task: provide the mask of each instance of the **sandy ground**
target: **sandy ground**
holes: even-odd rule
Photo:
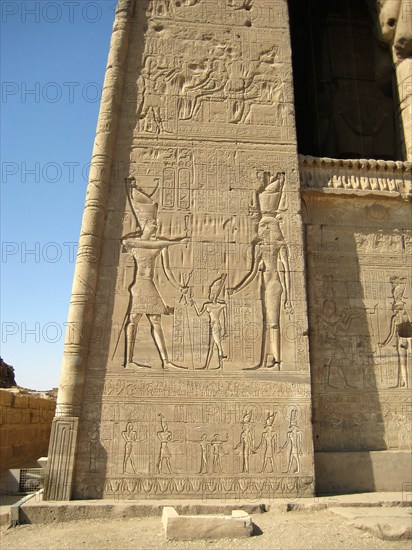
[[[412,550],[412,541],[383,541],[366,532],[357,529],[349,525],[348,521],[335,515],[327,510],[316,512],[292,512],[282,513],[275,511],[254,515],[253,520],[256,526],[257,535],[247,539],[211,541],[167,541],[164,536],[160,517],[99,520],[88,520],[54,524],[23,525],[16,528],[1,531],[1,550],[68,550],[91,549],[95,550],[162,549],[176,550],[181,549],[213,549],[225,550],[230,549],[289,550],[323,550],[346,549],[354,550],[363,549]]]

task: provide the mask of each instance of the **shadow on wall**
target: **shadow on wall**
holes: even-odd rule
[[[311,364],[315,453],[319,453],[317,463],[317,487],[326,493],[335,493],[380,490],[376,485],[376,475],[382,476],[382,471],[390,472],[394,454],[381,455],[378,461],[371,457],[370,451],[391,450],[402,452],[410,447],[410,367],[407,362],[410,357],[410,340],[404,332],[410,325],[404,275],[407,258],[404,246],[407,235],[393,229],[403,216],[408,217],[408,204],[396,202],[377,204],[376,200],[313,195],[305,195]],[[401,475],[402,481],[407,481],[410,475],[406,469]],[[386,219],[375,219],[378,212],[385,213]],[[323,482],[323,476],[328,477],[329,488]],[[351,475],[351,464],[358,470]],[[348,452],[355,453],[347,461]],[[390,489],[401,491],[401,486]]]

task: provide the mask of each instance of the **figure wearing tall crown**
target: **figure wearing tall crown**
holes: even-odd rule
[[[225,301],[219,299],[225,283],[226,274],[223,274],[210,285],[208,300],[203,305],[200,310],[192,298],[190,302],[194,307],[198,316],[200,316],[207,312],[209,316],[209,337],[207,357],[205,364],[201,369],[209,369],[214,350],[216,347],[218,359],[217,365],[214,369],[223,369],[223,359],[226,359],[223,349],[222,342],[226,335],[226,317],[227,306]]]
[[[135,360],[134,353],[138,326],[142,316],[146,315],[150,323],[152,336],[161,359],[163,369],[179,369],[186,368],[173,364],[169,359],[167,348],[162,325],[162,315],[172,314],[174,310],[165,304],[154,281],[154,272],[156,260],[160,257],[163,270],[168,280],[176,290],[183,290],[177,281],[170,267],[168,247],[188,242],[189,238],[174,240],[158,239],[157,234],[158,227],[157,218],[158,205],[137,186],[136,180],[127,180],[129,187],[129,198],[139,226],[135,235],[123,237],[122,241],[125,248],[134,257],[136,268],[134,281],[130,290],[131,296],[126,327],[126,353],[125,368],[150,368],[149,364],[145,365]]]
[[[261,184],[260,188],[258,190],[258,198],[260,213],[262,217],[267,216],[275,217],[283,208],[282,202],[283,196],[283,191],[285,180],[285,173],[279,172],[274,176],[268,171],[257,171],[257,177]]]
[[[258,370],[264,368],[276,370],[280,370],[281,360],[281,347],[280,320],[282,307],[289,314],[293,313],[292,305],[290,299],[290,278],[289,251],[280,226],[279,213],[282,208],[283,189],[285,178],[284,173],[278,173],[274,178],[268,171],[259,171],[257,175],[262,184],[258,196],[260,219],[258,226],[258,240],[254,248],[252,265],[248,274],[236,287],[227,290],[229,295],[235,294],[249,285],[258,276],[260,280],[262,304],[263,334],[260,362],[256,366],[246,368],[243,370]]]

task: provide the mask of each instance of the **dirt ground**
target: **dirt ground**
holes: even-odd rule
[[[342,549],[359,550],[363,549],[412,550],[412,541],[384,541],[349,525],[348,521],[327,510],[316,512],[284,512],[272,511],[262,514],[256,514],[252,518],[256,526],[256,535],[247,539],[208,541],[167,541],[164,536],[160,517],[149,517],[125,519],[91,520],[39,525],[25,525],[1,531],[1,550],[76,550],[87,549],[100,550],[193,549],[227,550],[231,549],[288,550],[327,550]]]

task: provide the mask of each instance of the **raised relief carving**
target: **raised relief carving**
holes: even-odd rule
[[[240,440],[238,444],[234,449],[234,451],[239,451],[241,458],[241,473],[250,473],[251,459],[252,454],[256,453],[255,449],[254,438],[254,426],[251,422],[253,412],[249,411],[244,414],[242,421],[242,427],[240,436]]]
[[[283,449],[288,447],[288,460],[286,473],[291,473],[292,467],[293,465],[295,469],[295,473],[299,473],[301,466],[301,457],[303,453],[302,439],[303,437],[302,432],[297,424],[298,409],[292,409],[290,413],[289,429],[286,436],[286,443],[280,448]]]
[[[349,359],[346,351],[348,339],[346,335],[352,320],[359,316],[359,312],[351,312],[346,309],[339,313],[334,299],[329,298],[323,301],[322,312],[319,317],[319,342],[321,343],[324,355],[324,359],[322,367],[322,381],[324,388],[328,387],[335,387],[330,382],[331,370],[334,366],[345,388],[352,387],[347,380],[346,371]]]
[[[157,436],[160,442],[160,445],[157,463],[156,464],[156,471],[161,474],[172,474],[172,468],[170,460],[172,456],[172,454],[169,447],[169,443],[174,442],[172,433],[169,429],[166,421],[163,415],[159,414],[159,417],[161,426],[161,430],[157,432]]]
[[[291,101],[290,90],[287,86],[282,68],[279,44],[267,44],[266,40],[254,45],[253,52],[246,49],[241,41],[230,34],[224,33],[211,37],[208,41],[192,39],[184,43],[185,48],[177,55],[172,56],[170,50],[159,51],[162,40],[154,36],[149,43],[153,47],[147,47],[143,63],[137,83],[138,106],[136,131],[146,134],[162,134],[175,133],[178,128],[188,131],[197,131],[189,125],[182,125],[179,121],[196,122],[213,127],[218,123],[228,125],[225,131],[231,133],[230,125],[256,124],[260,126],[275,124],[279,126],[287,126]],[[250,11],[252,5],[243,2],[238,6],[233,5],[230,9]]]
[[[162,99],[162,95],[165,91],[166,87],[163,81],[163,77],[169,73],[168,66],[162,66],[162,62],[154,56],[148,56],[145,60],[145,64],[141,71],[137,85],[138,97],[137,119],[142,120],[143,124],[141,130],[144,132],[158,134],[162,131],[166,132],[168,131],[165,125],[165,120],[164,103]]]
[[[293,458],[287,473],[292,436],[289,415],[282,419],[279,412],[297,402],[305,413],[306,423],[297,418],[301,431],[310,432],[311,389],[307,343],[303,252],[294,124],[289,117],[293,104],[290,67],[285,61],[290,49],[282,2],[266,3],[259,0],[180,0],[126,1],[135,8],[127,38],[128,57],[124,60],[124,80],[118,88],[129,92],[119,106],[119,120],[109,128],[110,157],[112,164],[102,223],[102,253],[95,258],[97,286],[91,318],[98,329],[88,352],[80,425],[73,497],[80,498],[97,495],[103,498],[149,499],[270,498],[276,495],[309,495],[313,493],[312,457]]]
[[[268,412],[263,432],[262,433],[260,444],[256,447],[255,452],[258,452],[262,447],[263,451],[263,462],[261,472],[262,474],[266,472],[267,467],[271,468],[267,473],[274,473],[278,471],[276,464],[276,456],[279,451],[278,449],[279,441],[278,426],[274,425],[276,413],[272,411]]]
[[[226,433],[226,439],[222,441],[219,434],[215,434],[213,438],[210,443],[212,458],[212,473],[223,473],[221,461],[222,455],[225,454],[223,445],[228,441],[228,436]]]
[[[139,322],[144,314],[148,317],[151,327],[151,333],[161,359],[163,369],[185,368],[172,363],[169,358],[161,320],[162,315],[167,315],[173,312],[165,304],[154,282],[154,270],[156,259],[160,256],[164,272],[168,280],[176,290],[182,290],[170,268],[168,252],[170,246],[188,242],[187,237],[174,241],[157,238],[157,211],[158,205],[140,190],[132,179],[131,184],[131,203],[137,218],[140,230],[137,236],[127,236],[122,239],[123,245],[127,251],[133,255],[136,265],[134,281],[130,289],[131,299],[127,315],[126,334],[126,368],[150,368],[150,366],[142,364],[134,360],[134,352]]]
[[[203,433],[201,439],[199,443],[201,454],[200,467],[199,474],[207,474],[209,470],[210,445],[210,443],[207,439],[207,433]]]
[[[383,348],[394,341],[398,356],[398,378],[396,386],[408,388],[408,351],[412,345],[412,325],[411,320],[406,308],[406,303],[404,297],[407,282],[407,278],[394,276],[390,279],[392,299],[392,316],[390,322],[389,332],[384,341],[379,343],[379,347]]]
[[[155,17],[171,17],[176,16],[176,13],[180,8],[196,6],[202,2],[202,0],[151,0],[149,4],[148,11],[152,13]]]
[[[126,426],[126,430],[122,432],[122,436],[125,442],[124,454],[123,463],[123,473],[132,473],[136,474],[136,470],[134,460],[134,456],[136,452],[134,445],[137,441],[137,434],[135,430],[133,430],[133,424],[129,422]],[[131,472],[127,470],[130,464]]]
[[[99,427],[97,423],[93,421],[91,428],[89,432],[89,473],[97,473],[97,464],[99,448],[99,442],[100,438],[99,431]]]
[[[244,370],[256,370],[264,368],[280,370],[281,359],[280,340],[280,316],[282,307],[290,314],[294,313],[290,299],[290,278],[289,251],[280,226],[278,216],[284,182],[284,174],[280,172],[275,180],[269,172],[259,172],[258,176],[262,179],[263,185],[258,196],[261,218],[258,225],[258,242],[254,245],[252,265],[249,274],[235,287],[227,290],[230,296],[246,288],[259,274],[262,299],[263,332],[260,363],[253,367],[248,367]]]
[[[217,355],[217,365],[214,369],[223,369],[223,359],[228,358],[224,354],[222,341],[226,336],[226,317],[227,306],[226,302],[218,299],[223,289],[225,282],[226,274],[223,274],[215,281],[210,285],[208,301],[204,303],[200,310],[192,298],[191,303],[195,309],[198,316],[200,316],[207,312],[209,319],[209,336],[207,356],[205,365],[199,368],[209,369],[214,350],[216,347]]]
[[[123,466],[122,468],[123,474],[135,474],[140,471],[144,471],[145,468],[141,469],[142,455],[140,446],[142,442],[147,442],[148,436],[145,429],[141,429],[135,430],[133,422],[128,422],[126,425],[126,429],[121,434],[125,443],[124,445]]]
[[[260,367],[279,370],[281,361],[282,323],[292,323],[291,284],[289,249],[283,234],[284,215],[287,211],[284,172],[254,168],[253,190],[243,189],[248,184],[237,165],[240,154],[218,154],[210,150],[163,147],[147,149],[143,141],[139,146],[131,168],[132,178],[127,185],[130,191],[130,210],[134,212],[138,229],[134,231],[132,215],[125,229],[133,230],[122,239],[134,261],[125,258],[125,265],[119,277],[119,291],[124,293],[123,305],[128,291],[132,296],[124,324],[126,329],[121,329],[112,357],[116,358],[126,335],[126,365],[141,370],[156,363],[159,355],[166,368],[182,367],[186,370],[236,370]],[[143,300],[138,291],[140,281],[139,258],[149,254],[153,255],[151,262],[153,277],[150,292],[145,288],[150,284],[144,281],[144,297],[150,298],[151,312],[136,305]],[[153,219],[158,232],[172,236],[166,240],[155,237],[142,239],[142,226],[152,225]],[[178,182],[181,169],[188,170],[188,185],[183,188]],[[290,362],[292,349],[285,345],[289,350],[283,361]],[[148,253],[139,249],[148,246],[157,249]],[[147,339],[147,334],[151,334],[155,349]],[[148,322],[158,330],[147,331]],[[159,304],[159,296],[161,300],[159,309],[153,310],[153,305]],[[300,330],[301,324],[297,319],[296,330]],[[259,328],[263,321],[265,331]],[[157,294],[154,301],[153,286]],[[203,207],[203,196],[207,202]]]

